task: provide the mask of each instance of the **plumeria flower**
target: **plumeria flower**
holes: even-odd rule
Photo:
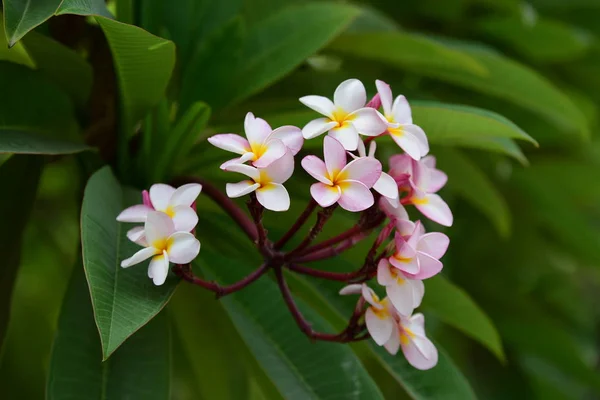
[[[410,196],[407,200],[411,202],[420,212],[430,219],[444,226],[451,226],[453,222],[453,215],[448,205],[439,195],[435,194],[438,191],[446,184],[448,178],[445,173],[435,168],[436,159],[432,156],[427,156],[417,161],[404,154],[392,156],[390,159],[390,174],[396,181],[400,187],[409,190]]]
[[[412,120],[411,109],[405,97],[401,95],[393,99],[392,93],[389,85],[382,81],[376,79],[376,85],[386,121],[388,126],[387,131],[395,142],[413,159],[418,160],[429,152],[429,144],[425,132],[418,126],[414,124]]]
[[[311,186],[310,191],[312,196],[317,203],[323,207],[327,207],[337,203],[346,210],[354,212],[365,210],[374,204],[374,198],[370,190],[377,181],[381,175],[382,167],[379,161],[371,157],[357,158],[346,165],[346,151],[340,142],[328,135],[324,140],[324,161],[313,155],[305,156],[301,163],[303,168],[312,176],[319,181]]]
[[[390,354],[395,355],[401,347],[405,357],[412,366],[420,370],[427,370],[432,368],[438,363],[438,352],[435,346],[426,336],[424,328],[424,318],[423,314],[419,313],[409,317],[398,315],[396,317],[396,322],[393,326],[391,338],[383,345]]]
[[[405,208],[400,203],[395,207],[391,204],[387,198],[383,197],[379,200],[379,205],[380,209],[384,212],[389,219],[394,222],[396,229],[402,236],[406,236],[411,235],[414,230],[415,226],[414,222],[410,221],[409,216]]]
[[[148,275],[157,286],[162,285],[165,281],[169,271],[169,263],[184,264],[190,263],[199,254],[200,248],[200,243],[190,232],[176,232],[175,226],[173,221],[168,215],[163,212],[157,211],[151,211],[147,215],[144,227],[145,234],[143,244],[145,248],[139,251],[131,257],[122,261],[121,267],[126,268],[152,258],[148,268]]]
[[[393,178],[388,174],[382,171],[380,176],[373,186],[373,189],[386,198],[393,207],[397,207],[399,204],[399,195],[398,186]],[[375,159],[376,144],[374,140],[370,143],[368,155],[365,146],[363,142],[359,140],[358,149],[359,158],[350,153],[354,159],[368,157]]]
[[[399,314],[406,316],[410,316],[415,308],[420,305],[424,294],[424,286],[421,280],[410,279],[401,271],[390,264],[387,259],[383,259],[378,263],[377,276],[378,283],[386,288],[386,294]]]
[[[442,271],[443,265],[439,260],[445,253],[449,244],[449,238],[444,234],[436,232],[425,234],[424,229],[419,220],[415,225],[413,232],[408,238],[404,237],[397,231],[394,238],[396,251],[389,259],[389,263],[394,267],[400,270],[407,278],[421,280],[429,278]]]
[[[262,206],[271,211],[285,211],[289,209],[290,203],[290,198],[288,193],[283,185],[291,176],[294,170],[294,160],[291,151],[287,151],[282,157],[272,163],[268,167],[262,168],[256,168],[248,165],[240,164],[229,164],[225,170],[241,173],[249,177],[251,179],[235,183],[228,183],[226,186],[227,195],[231,198],[235,198],[243,196],[252,192],[256,192],[257,199]]]
[[[364,284],[352,284],[345,287],[340,291],[340,295],[355,294],[361,294],[365,301],[370,305],[365,314],[365,322],[369,333],[373,339],[380,347],[389,341],[393,332],[395,323],[394,316],[396,313],[388,298],[380,299],[372,289]]]
[[[298,153],[302,147],[304,140],[301,130],[294,126],[283,126],[274,130],[271,127],[266,121],[260,118],[256,118],[250,111],[246,116],[244,126],[246,138],[236,134],[219,134],[211,137],[207,140],[216,147],[241,155],[241,157],[228,161],[220,166],[224,170],[230,163],[241,164],[251,160],[253,166],[260,168],[265,168],[275,161],[279,159],[289,150],[294,155]]]
[[[354,79],[350,79],[341,83],[335,91],[333,102],[326,97],[313,95],[301,97],[300,101],[305,105],[325,116],[309,122],[301,131],[305,139],[311,139],[326,132],[341,143],[346,150],[352,151],[356,150],[359,142],[359,134],[370,136],[377,136],[386,130],[387,126],[382,115],[375,108],[365,107],[367,98],[365,88],[361,81]]]
[[[173,221],[176,231],[190,232],[194,229],[198,221],[197,215],[192,206],[202,190],[202,185],[193,183],[181,186],[177,189],[165,184],[156,184],[152,185],[149,192],[143,191],[143,204],[134,205],[121,212],[117,217],[117,221],[122,222],[141,223],[145,222],[148,214],[153,211],[160,211],[168,215]],[[137,243],[144,240],[144,227],[141,226],[130,229],[127,233],[128,238]]]

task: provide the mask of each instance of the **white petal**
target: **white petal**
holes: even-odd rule
[[[294,158],[291,151],[287,150],[282,157],[272,163],[267,167],[263,170],[267,173],[270,182],[281,184],[285,183],[292,175],[294,171]],[[261,176],[261,182],[262,180],[262,174]]]
[[[277,139],[272,139],[265,144],[267,147],[266,151],[256,160],[252,163],[255,167],[262,168],[268,167],[272,163],[281,158],[287,151],[286,147],[281,140]]]
[[[262,144],[270,134],[271,134],[272,130],[269,124],[264,120],[260,118],[255,118],[253,114],[250,111],[246,116],[244,124],[245,133],[248,140],[251,145],[256,144]]]
[[[391,337],[393,330],[393,320],[386,311],[382,310],[375,312],[372,307],[369,307],[365,314],[365,320],[368,331],[375,342],[380,346],[385,344]]]
[[[452,212],[446,202],[437,194],[428,194],[421,198],[417,198],[412,200],[416,208],[427,217],[433,221],[445,226],[452,226],[453,220]]]
[[[309,95],[309,96],[300,97],[299,101],[308,107],[329,118],[332,119],[332,116],[335,109],[335,106],[331,100],[323,96]]]
[[[406,344],[402,344],[402,350],[408,362],[414,367],[420,370],[427,370],[432,368],[438,363],[438,354],[437,350],[433,344],[428,338],[418,336],[408,340]]]
[[[393,203],[391,203],[387,197],[385,197],[380,200],[379,204],[381,208],[384,212],[390,219],[403,220],[408,220],[409,218],[405,208],[401,204],[397,204],[396,208]],[[412,233],[412,228],[409,232]]]
[[[328,185],[332,184],[331,180],[327,177],[328,173],[325,163],[317,157],[313,155],[308,155],[303,158],[301,162],[302,167],[314,178],[323,183]]]
[[[250,146],[248,141],[240,135],[231,133],[227,134],[219,134],[209,137],[208,140],[211,144],[218,148],[235,153],[240,154],[250,151]]]
[[[423,282],[424,281],[418,280],[413,280],[415,279],[411,280],[410,281],[413,286],[413,304],[415,308],[419,307],[421,304],[423,297],[424,297],[425,289]]]
[[[341,127],[335,127],[329,130],[329,137],[333,138],[342,144],[345,150],[354,151],[358,148],[359,136],[357,131],[352,123],[345,122]]]
[[[377,273],[377,281],[380,285],[385,286],[395,283],[395,279],[390,271],[390,265],[386,258],[380,260],[378,264]]]
[[[400,278],[393,284],[386,287],[386,292],[388,297],[399,314],[406,316],[411,315],[415,307],[414,305],[413,286],[407,279]]]
[[[393,102],[392,92],[390,86],[386,83],[380,80],[376,80],[376,85],[378,92],[380,96],[381,102],[384,112],[386,116],[392,116],[392,100]]]
[[[229,164],[225,169],[226,171],[235,172],[241,173],[249,177],[255,181],[259,180],[260,174],[257,168],[248,165],[242,164]]]
[[[367,284],[363,283],[361,289],[363,298],[373,307],[378,310],[382,310],[385,308],[384,307],[381,303],[378,297],[373,290]]]
[[[310,190],[311,195],[316,202],[322,207],[328,207],[334,204],[340,199],[341,193],[339,186],[332,186],[319,182],[311,185]]]
[[[220,169],[225,170],[227,170],[230,165],[237,164],[243,164],[246,162],[255,158],[255,154],[251,152],[246,152],[248,153],[244,153],[241,157],[232,159],[227,161],[222,164],[221,163]]]
[[[153,246],[155,242],[165,240],[175,231],[174,223],[168,215],[162,212],[155,211],[150,213],[149,212],[145,225],[145,231],[147,240],[150,245]]]
[[[408,102],[404,96],[400,94],[394,101],[392,108],[392,112],[395,122],[403,124],[412,124],[412,118],[411,109]]]
[[[438,191],[447,183],[448,177],[445,173],[437,169],[431,169],[430,174],[429,181],[427,187],[423,189],[429,193],[434,193]]]
[[[155,256],[150,263],[148,268],[148,276],[151,277],[155,285],[159,286],[165,283],[169,270],[169,259],[166,251],[163,251],[163,254]]]
[[[417,252],[417,259],[419,266],[419,272],[413,274],[415,279],[424,280],[432,277],[438,274],[443,268],[443,263],[429,255],[421,252]]]
[[[193,183],[183,185],[176,189],[171,197],[169,205],[173,207],[178,206],[186,206],[190,207],[196,200],[200,193],[202,189],[202,185]]]
[[[419,271],[419,265],[416,257],[408,258],[400,258],[395,255],[391,257],[390,256],[389,261],[393,266],[401,271],[411,275],[416,275]]]
[[[149,247],[142,249],[137,252],[131,257],[122,261],[121,263],[121,267],[126,268],[136,264],[140,263],[157,254],[159,254],[159,251],[152,247]]]
[[[382,172],[379,178],[373,186],[374,191],[375,190],[383,196],[390,199],[394,199],[394,200],[399,198],[399,192],[397,184],[391,176],[384,172]]]
[[[129,207],[121,212],[117,217],[117,221],[122,222],[145,222],[146,218],[148,212],[154,211],[153,209],[143,204],[140,204]]]
[[[363,285],[361,284],[350,284],[341,289],[339,292],[340,295],[361,294]]]
[[[418,144],[420,149],[421,157],[423,157],[429,153],[429,146],[427,137],[423,129],[416,125],[412,124],[407,124],[403,126],[404,131],[412,134],[415,138]]]
[[[371,188],[377,181],[380,177],[382,172],[382,166],[380,162],[374,158],[368,157],[363,157],[354,160],[347,164],[340,172],[337,177],[338,181],[352,180],[362,182],[367,188]]]
[[[425,334],[424,325],[425,321],[423,313],[416,313],[409,318],[408,321],[403,322],[404,325],[408,327],[411,331],[417,335],[423,336],[427,335]]]
[[[281,140],[288,149],[295,155],[300,151],[303,145],[304,141],[303,135],[301,129],[295,126],[283,126],[274,130],[267,140],[276,139]],[[322,133],[331,128],[328,128],[320,133]]]
[[[434,232],[422,235],[417,245],[417,250],[430,255],[436,259],[440,259],[445,253],[449,245],[449,240],[448,236],[442,233]]]
[[[351,212],[357,212],[362,211],[370,207],[374,204],[374,198],[370,190],[362,182],[351,180],[345,180],[338,186],[341,190],[341,195],[338,201],[339,205],[344,209]]]
[[[241,197],[254,191],[261,185],[250,180],[246,180],[236,183],[226,183],[226,192],[228,197],[233,198]]]
[[[340,172],[346,165],[346,152],[344,148],[341,143],[337,140],[329,136],[324,138],[324,159],[328,175],[332,179],[337,176]]]
[[[337,122],[333,121],[328,118],[319,118],[309,122],[302,130],[302,134],[305,139],[311,139],[320,135],[324,133],[337,126]]]
[[[367,99],[366,90],[362,82],[357,79],[348,79],[340,84],[336,89],[334,93],[334,102],[335,106],[341,108],[348,113],[350,113],[360,108],[365,106]]]
[[[191,233],[183,232],[177,232],[169,237],[168,255],[170,261],[176,264],[187,264],[189,263],[198,256],[200,249],[200,242]]]
[[[193,230],[196,226],[198,222],[198,217],[196,211],[192,208],[188,206],[177,206],[172,209],[172,218],[174,225],[175,231],[189,232]]]
[[[165,184],[155,184],[150,187],[149,194],[152,204],[156,210],[161,211],[165,211],[169,205],[171,197],[175,191],[175,188]]]
[[[397,327],[396,324],[393,324],[393,328],[392,333],[389,340],[384,344],[384,348],[392,355],[396,355],[400,347],[400,335]]]
[[[257,199],[262,206],[271,211],[288,211],[290,204],[290,198],[287,191],[283,185],[275,183],[270,183],[262,186],[256,190]]]
[[[139,226],[131,229],[127,232],[127,236],[129,240],[141,246],[148,247],[148,244],[145,235],[145,231],[143,226]]]
[[[420,160],[422,154],[421,151],[421,147],[416,137],[410,132],[404,131],[404,126],[396,129],[392,129],[389,131],[392,138],[400,148],[406,152],[409,156],[415,160]]]
[[[372,108],[362,108],[352,113],[348,118],[353,118],[351,122],[360,134],[368,136],[378,136],[387,130],[388,125],[383,116],[376,110]]]

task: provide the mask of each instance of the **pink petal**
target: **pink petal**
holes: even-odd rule
[[[244,138],[236,134],[228,133],[230,134],[218,134],[208,138],[209,143],[210,143],[216,147],[221,149],[239,154],[243,154],[247,152],[251,151],[250,145],[248,141]]]
[[[429,146],[427,137],[423,129],[416,125],[412,124],[403,125],[403,130],[408,133],[412,134],[419,146],[421,157],[423,157],[429,153]]]
[[[358,181],[364,184],[367,188],[371,188],[377,181],[380,177],[382,172],[382,166],[380,162],[374,158],[368,157],[362,157],[364,158],[359,158],[352,161],[345,166],[338,175],[337,179],[340,181],[351,180]]]
[[[435,194],[428,194],[420,198],[413,198],[412,201],[416,208],[427,217],[433,221],[445,226],[452,226],[453,220],[453,216],[449,207],[439,195]]]
[[[393,328],[392,333],[389,340],[384,344],[384,348],[392,355],[396,355],[400,347],[400,335],[397,327],[396,324],[393,324]]]
[[[254,153],[250,152],[246,153],[244,153],[241,157],[232,159],[227,161],[222,164],[221,163],[220,169],[224,170],[228,170],[228,166],[235,164],[243,164],[248,161],[253,159],[255,157]]]
[[[445,253],[449,245],[449,240],[448,236],[442,233],[432,232],[433,233],[424,234],[419,240],[417,246],[417,250],[430,255],[436,259],[440,259]]]
[[[169,237],[168,256],[171,262],[178,264],[188,264],[198,256],[200,249],[200,242],[191,233],[183,232],[177,232]]]
[[[413,303],[413,287],[409,280],[400,278],[390,285],[386,286],[386,293],[392,304],[399,314],[406,316],[411,315],[415,307]]]
[[[373,307],[378,310],[382,310],[386,307],[380,303],[379,299],[373,290],[366,283],[362,283],[361,290],[363,298]]]
[[[246,116],[244,124],[245,133],[248,140],[250,144],[262,144],[271,133],[272,129],[268,123],[264,120],[260,118],[256,118],[250,111]]]
[[[421,162],[422,164],[430,168],[431,169],[435,169],[436,165],[436,159],[434,156],[430,155],[425,157],[421,160]]]
[[[142,193],[143,200],[143,204],[151,208],[153,208],[150,198],[149,193],[147,190],[143,190]]]
[[[411,280],[411,284],[413,285],[413,304],[415,308],[419,307],[421,304],[423,297],[424,297],[425,289],[423,282],[424,281],[418,280]]]
[[[247,180],[236,183],[226,183],[226,190],[227,196],[231,198],[235,198],[243,196],[252,192],[256,190],[261,185],[251,180]]]
[[[301,149],[303,145],[304,141],[302,131],[300,128],[293,126],[283,126],[274,130],[268,139],[277,139],[281,140],[284,144],[292,153],[292,155],[296,155]]]
[[[393,284],[395,282],[395,278],[393,276],[390,271],[390,266],[389,262],[385,259],[381,259],[378,264],[377,273],[377,281],[380,285],[385,286]]]
[[[443,265],[440,261],[429,255],[421,252],[417,252],[417,258],[419,266],[419,272],[412,274],[414,279],[422,280],[431,278],[437,274],[443,269]]]
[[[393,129],[389,131],[392,138],[397,145],[409,155],[413,159],[418,161],[421,157],[421,148],[417,139],[415,136],[408,132],[403,131],[403,126],[397,130]]]
[[[380,346],[385,344],[390,338],[392,334],[394,322],[393,321],[388,314],[383,311],[376,313],[370,306],[365,313],[365,320],[368,331],[375,342]]]
[[[351,212],[357,212],[362,211],[370,207],[374,204],[374,197],[368,188],[362,182],[351,180],[345,180],[338,185],[341,190],[341,195],[338,201],[339,205],[344,209]]]
[[[309,155],[304,157],[301,162],[302,167],[313,177],[319,181],[323,183],[328,185],[332,185],[331,179],[327,178],[328,174],[325,163],[317,157],[313,155]]]
[[[132,228],[126,234],[129,240],[141,246],[148,247],[148,244],[145,235],[145,231],[143,226],[140,226]]]
[[[164,184],[155,184],[150,187],[149,193],[151,201],[155,209],[159,211],[165,211],[169,205],[171,197],[176,189],[168,185]]]
[[[156,249],[152,247],[147,247],[136,252],[132,257],[126,259],[121,262],[121,267],[126,268],[136,264],[140,263],[157,254],[158,254]]]
[[[249,177],[255,181],[258,181],[260,178],[260,173],[258,169],[254,167],[248,165],[240,164],[229,164],[231,165],[227,165],[226,169],[224,170],[232,172],[237,172],[245,175]]]
[[[429,193],[434,193],[438,191],[443,187],[444,187],[448,180],[448,176],[443,172],[437,169],[431,169],[430,174],[428,185],[423,189]]]
[[[365,107],[371,107],[369,108],[379,109],[381,106],[381,99],[379,93],[377,93],[366,105]]]
[[[412,249],[416,250],[418,245],[418,243],[421,237],[424,232],[424,228],[419,220],[415,224],[414,229],[409,238],[407,241],[407,245]]]
[[[360,134],[368,136],[378,136],[387,130],[388,125],[384,117],[376,110],[372,108],[363,108],[356,111],[351,114],[353,118],[351,122]]]
[[[175,228],[174,223],[170,217],[163,212],[157,211],[149,212],[145,224],[145,230],[148,243],[152,246],[155,242],[167,239],[171,234],[175,232]]]
[[[294,171],[294,159],[291,151],[287,150],[284,155],[264,169],[271,182],[279,184],[285,183],[292,175]]]
[[[163,251],[163,254],[155,256],[150,263],[148,269],[148,276],[153,279],[153,283],[157,286],[164,284],[168,275],[169,269],[169,259],[166,251]]]
[[[172,209],[173,214],[171,217],[173,221],[175,231],[189,232],[193,230],[196,226],[198,222],[198,217],[196,212],[190,206],[177,206]]]
[[[329,99],[323,96],[309,95],[309,96],[300,97],[299,101],[308,107],[332,120],[333,113],[335,109],[334,103]]]
[[[417,337],[419,338],[409,339],[405,344],[401,344],[403,352],[408,362],[414,367],[420,370],[427,370],[432,368],[438,363],[438,354],[437,350],[431,341],[424,337]],[[420,344],[418,346],[416,342]],[[427,354],[427,357],[423,354]]]
[[[379,193],[386,198],[392,199],[393,200],[397,200],[399,197],[399,192],[397,184],[391,176],[384,172],[382,172],[379,178],[373,186],[373,189]]]
[[[365,106],[367,99],[366,90],[362,82],[357,79],[348,79],[340,84],[336,89],[334,93],[334,104],[348,113],[350,113],[360,108]]]
[[[340,127],[335,127],[329,130],[328,136],[336,140],[341,143],[344,149],[350,151],[354,151],[358,148],[359,136],[353,124],[346,122]]]
[[[416,255],[416,239],[413,247],[409,242],[399,233],[401,232],[396,232],[394,239],[395,243],[396,250],[395,257],[401,259],[399,258],[405,259],[414,258]],[[410,241],[414,235],[414,229],[408,239]]]
[[[416,257],[411,258],[397,257],[395,255],[389,258],[390,264],[401,271],[412,276],[413,276],[419,272],[419,265]]]
[[[403,124],[412,124],[412,115],[410,106],[404,95],[399,95],[394,101],[392,108],[392,112],[395,122]]]
[[[334,179],[343,169],[346,165],[346,152],[344,148],[340,142],[333,138],[329,136],[324,138],[324,159],[328,174],[329,179]]]
[[[336,121],[332,121],[328,118],[319,118],[309,122],[302,130],[302,134],[304,139],[311,139],[320,135],[328,131],[338,125]]]
[[[390,219],[395,220],[409,220],[408,214],[405,209],[401,204],[397,204],[396,207],[389,201],[389,199],[384,197],[380,199],[379,204],[380,207],[383,211]],[[412,233],[412,228],[410,232]]]
[[[362,284],[350,284],[341,289],[339,292],[340,295],[361,294],[363,286]]]
[[[287,152],[287,148],[281,140],[277,139],[273,139],[266,142],[267,149],[259,158],[252,163],[255,167],[262,168],[268,167],[270,164],[279,159]]]
[[[426,336],[424,326],[425,321],[423,313],[416,313],[407,319],[403,319],[402,325],[409,329],[415,334],[421,336]]]
[[[153,209],[145,205],[141,204],[139,205],[135,205],[128,208],[122,211],[117,217],[117,221],[122,222],[145,222],[148,213],[154,211]]]
[[[415,226],[415,225],[412,221],[406,220],[396,220],[395,223],[397,232],[401,235],[403,236],[407,236],[411,235],[414,230]]]
[[[328,207],[332,205],[340,199],[341,193],[339,186],[331,186],[320,182],[313,184],[310,188],[310,192],[314,200],[322,207]]]
[[[389,174],[397,180],[399,176],[404,175],[412,176],[413,164],[413,159],[409,155],[405,154],[398,154],[391,157],[389,161],[390,169]]]
[[[176,189],[171,198],[169,204],[171,206],[186,206],[190,207],[194,203],[201,192],[202,188],[202,185],[193,183],[183,185]]]
[[[381,99],[381,103],[384,111],[385,116],[392,116],[392,104],[393,100],[392,93],[390,86],[386,83],[380,80],[376,80],[376,86]]]
[[[275,183],[270,183],[262,186],[256,190],[257,199],[262,206],[271,211],[288,211],[290,204],[290,197],[283,185]]]

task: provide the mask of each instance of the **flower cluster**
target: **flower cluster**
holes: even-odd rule
[[[193,234],[198,218],[192,206],[203,186],[196,184],[185,184],[177,189],[159,183],[143,194],[144,203],[128,208],[119,215],[118,221],[146,223],[130,230],[126,236],[145,248],[121,263],[124,268],[152,257],[148,273],[157,286],[165,281],[170,261],[176,264],[173,271],[187,281],[213,291],[220,297],[242,289],[270,270],[274,271],[285,302],[301,330],[312,339],[341,342],[349,342],[369,337],[395,355],[401,347],[408,361],[416,368],[428,369],[437,364],[437,350],[425,334],[423,314],[415,313],[425,293],[423,281],[439,273],[443,267],[441,260],[449,245],[448,236],[436,232],[426,233],[422,223],[411,221],[405,206],[413,205],[425,217],[444,226],[452,226],[453,218],[449,207],[437,193],[446,184],[447,176],[435,166],[435,158],[429,155],[429,144],[424,131],[413,123],[411,109],[404,95],[393,98],[389,84],[376,80],[377,93],[368,103],[365,86],[358,79],[349,79],[338,85],[332,100],[321,96],[304,96],[299,101],[324,116],[309,122],[302,128],[287,125],[274,130],[265,120],[248,113],[244,122],[245,137],[232,133],[218,134],[207,139],[212,145],[238,155],[220,165],[223,170],[244,175],[246,179],[226,185],[226,196],[203,179],[205,193],[224,209],[254,242],[265,261],[255,272],[235,284],[224,287],[194,275],[188,265],[198,254],[201,245]],[[283,267],[300,274],[347,283],[340,294],[360,294],[355,310],[345,330],[335,335],[313,331],[296,306],[282,272]],[[323,157],[304,153],[300,163],[304,171],[316,181],[310,187],[311,201],[286,234],[275,242],[270,241],[262,224],[262,209],[280,212],[290,209],[290,196],[284,185],[293,175],[295,158],[302,150],[304,142],[326,133],[323,139]],[[368,237],[374,231],[379,232],[359,270],[346,273],[336,273],[309,268],[303,264],[335,257]],[[361,215],[354,227],[322,242],[313,244],[325,224],[338,207]],[[377,138],[390,136],[403,152],[390,157],[387,172],[375,155]],[[317,207],[321,207],[315,224],[298,246],[288,251],[281,250],[306,222]],[[248,205],[252,219],[248,218],[231,199],[250,195]],[[368,284],[375,281],[387,295],[381,299]]]

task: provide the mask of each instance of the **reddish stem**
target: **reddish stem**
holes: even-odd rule
[[[267,233],[262,223],[262,219],[264,208],[258,201],[256,197],[255,193],[251,193],[250,199],[247,203],[248,208],[254,222],[256,231],[258,232],[257,245],[263,255],[265,251],[265,246],[267,239]]]
[[[309,246],[312,242],[322,230],[325,224],[329,219],[337,207],[337,203],[329,207],[323,209],[319,212],[317,216],[317,220],[315,224],[311,229],[308,234],[302,242],[293,250],[286,254],[286,259],[293,259],[293,257],[303,252],[304,249]]]
[[[316,201],[312,197],[306,207],[297,220],[292,226],[275,244],[274,248],[278,250],[282,248],[304,224],[308,219],[315,209],[317,205]]]
[[[351,248],[369,235],[365,233],[359,233],[336,245],[316,251],[312,253],[308,253],[292,260],[289,260],[298,263],[302,263],[318,261],[329,258],[334,257]]]
[[[340,273],[328,271],[324,271],[315,269],[301,265],[295,264],[288,264],[287,267],[292,271],[302,274],[324,279],[342,282],[348,282],[352,280],[356,279],[360,277],[364,274],[362,269],[357,271],[346,273]]]
[[[348,230],[338,235],[308,248],[300,253],[300,255],[305,255],[313,253],[317,251],[325,249],[337,244],[354,236],[361,233],[363,227],[356,225]]]

